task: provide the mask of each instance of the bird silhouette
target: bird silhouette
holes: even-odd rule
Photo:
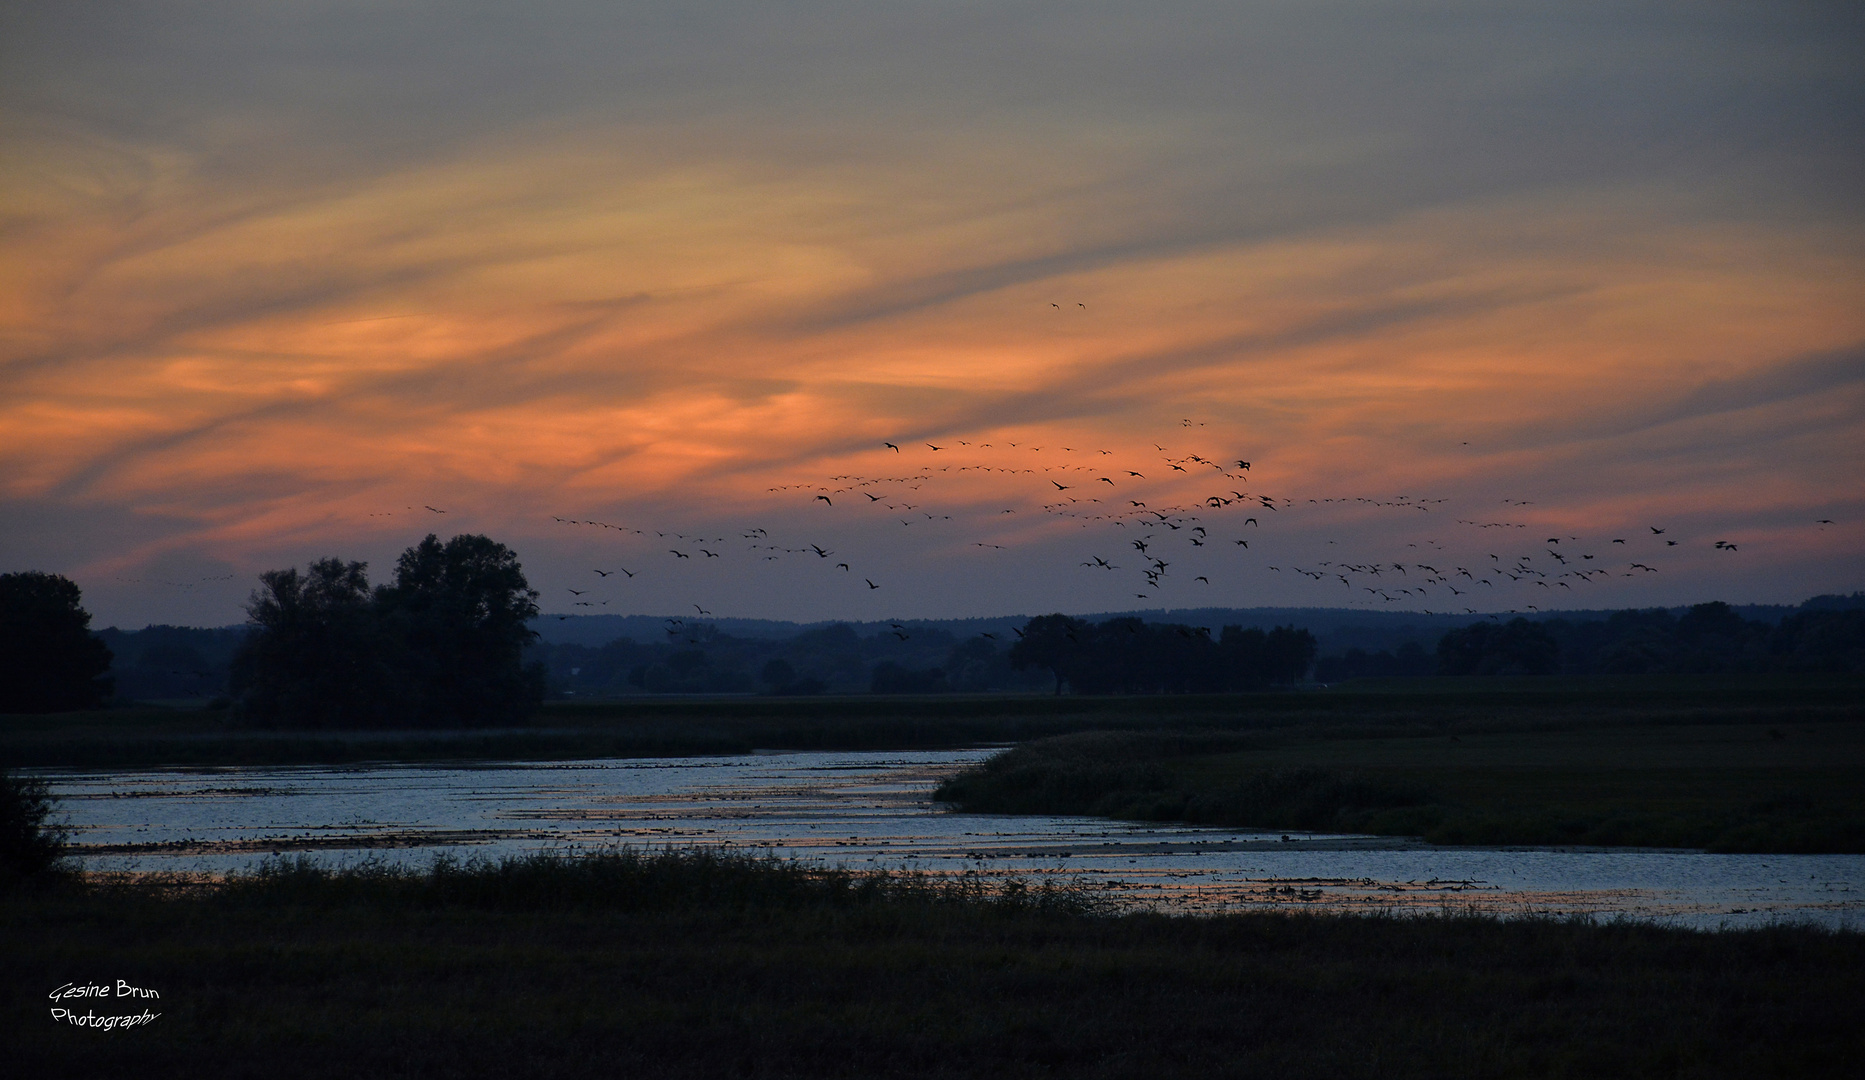
[[[870,590],[874,590],[880,587],[871,581],[871,579],[863,579]]]
[[[825,495],[817,495],[815,498],[832,506],[833,504],[831,499]]]

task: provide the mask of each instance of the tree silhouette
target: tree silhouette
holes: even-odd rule
[[[110,650],[89,631],[90,614],[82,608],[80,588],[63,576],[34,572],[0,574],[0,713],[43,713],[95,707],[110,697],[113,682],[104,676],[113,660]]]
[[[370,727],[392,724],[409,695],[393,664],[395,650],[383,630],[371,597],[364,563],[327,558],[311,564],[302,576],[295,568],[265,572],[246,609],[254,627],[234,659],[230,682],[236,698],[235,715],[249,723],[289,727]]]
[[[529,588],[514,551],[482,535],[459,535],[443,544],[431,533],[418,546],[407,549],[398,561],[395,586],[378,590],[375,600],[393,637],[402,643],[407,675],[418,688],[422,716],[417,721],[429,725],[458,724],[472,726],[517,722],[534,710],[543,699],[545,680],[542,665],[525,666],[523,650],[537,635],[527,625],[538,614],[537,593]]]
[[[232,679],[237,717],[254,724],[309,727],[478,726],[519,722],[539,705],[544,693],[543,665],[523,663],[524,649],[535,635],[526,624],[537,615],[536,599],[512,550],[481,535],[461,535],[443,544],[432,534],[399,557],[395,584],[370,590],[364,563],[327,559],[312,564],[302,576],[294,569],[267,572],[247,609],[254,626],[235,660]]]

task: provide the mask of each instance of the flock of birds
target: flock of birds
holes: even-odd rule
[[[906,468],[771,486],[768,493],[805,500],[826,518],[817,535],[778,539],[764,526],[735,529],[736,536],[692,534],[564,515],[551,520],[566,527],[605,530],[666,545],[631,544],[630,558],[654,558],[691,567],[753,559],[766,564],[797,560],[818,565],[862,594],[877,592],[885,585],[856,553],[863,541],[845,531],[853,523],[870,538],[875,527],[939,531],[936,545],[994,552],[1057,541],[1056,526],[1067,522],[1091,534],[1073,561],[1074,572],[1124,579],[1134,600],[1193,606],[1241,606],[1250,599],[1252,575],[1273,575],[1339,591],[1314,598],[1325,606],[1401,606],[1431,614],[1476,614],[1478,610],[1536,611],[1568,602],[1580,589],[1613,578],[1641,578],[1659,573],[1663,554],[1683,542],[1656,523],[1633,535],[1592,538],[1543,534],[1526,521],[1450,517],[1445,523],[1489,542],[1476,545],[1420,535],[1375,559],[1348,553],[1368,543],[1368,530],[1341,528],[1341,537],[1314,542],[1319,529],[1367,512],[1432,516],[1450,500],[1402,495],[1299,498],[1252,489],[1250,459],[1173,450],[1158,441],[1144,460],[1103,448],[1006,439],[990,442],[955,439],[942,442],[883,441],[877,449]],[[1310,511],[1332,511],[1325,523],[1308,522],[1300,532],[1310,557],[1294,559],[1271,537]],[[600,582],[632,580],[653,564],[591,568]],[[601,609],[621,599],[571,587],[572,608]],[[1735,554],[1739,545],[1719,538],[1708,547]],[[1500,504],[1520,510],[1535,504],[1510,497]],[[957,529],[986,531],[984,539],[952,535]],[[1396,531],[1383,526],[1372,533],[1384,537]]]

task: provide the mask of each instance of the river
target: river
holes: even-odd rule
[[[1786,921],[1865,929],[1865,855],[1731,855],[1640,849],[1438,847],[1403,839],[1123,823],[1086,818],[972,815],[945,811],[929,798],[937,780],[995,751],[773,753],[725,757],[477,764],[87,771],[44,770],[86,870],[222,873],[249,869],[270,856],[310,853],[332,864],[372,859],[424,865],[443,851],[463,858],[634,845],[724,845],[849,867],[1032,876],[1057,875],[1094,884],[1135,905],[1185,912],[1269,908],[1420,912],[1471,910],[1506,915],[1542,913],[1634,918],[1702,928],[1739,927]]]

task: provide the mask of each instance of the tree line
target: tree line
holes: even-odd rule
[[[1664,609],[1622,611],[1601,620],[1483,621],[1443,634],[1433,656],[1416,645],[1369,654],[1359,649],[1318,662],[1314,678],[1325,683],[1364,677],[1508,675],[1622,675],[1743,673],[1865,673],[1865,602],[1865,596],[1854,596],[1855,607],[1817,606],[1786,616],[1777,624],[1745,619],[1725,602],[1696,604],[1677,616]]]
[[[234,719],[257,727],[328,728],[488,726],[521,722],[541,703],[545,687],[543,666],[524,662],[524,650],[535,635],[528,625],[539,610],[514,552],[482,535],[460,535],[443,544],[432,533],[398,558],[393,583],[370,587],[364,563],[328,558],[313,563],[301,574],[296,568],[266,572],[246,609],[253,625],[233,659],[230,676]]]
[[[1014,669],[1038,668],[1052,675],[1055,693],[1108,694],[1211,693],[1255,690],[1302,681],[1314,660],[1318,645],[1310,631],[1287,626],[1265,631],[1226,625],[1214,639],[1208,628],[1146,622],[1136,617],[1116,618],[1097,624],[1058,613],[1032,619],[1008,654]]]
[[[112,697],[112,643],[129,650],[117,694],[183,697],[218,694],[240,724],[296,728],[482,726],[521,722],[551,693],[608,696],[640,693],[893,694],[1051,690],[1081,694],[1222,693],[1364,677],[1755,672],[1865,672],[1865,594],[1814,598],[1774,625],[1747,618],[1720,601],[1672,611],[1624,611],[1599,620],[1484,620],[1447,632],[1430,652],[1416,641],[1371,654],[1357,648],[1316,661],[1316,638],[1305,629],[1206,628],[1121,617],[1097,623],[1057,614],[1034,618],[1003,644],[988,633],[962,639],[939,627],[903,627],[865,637],[841,623],[779,639],[737,638],[704,624],[670,623],[665,644],[618,639],[602,647],[542,643],[530,626],[539,611],[514,552],[484,536],[460,535],[444,543],[432,535],[401,554],[391,583],[371,586],[365,564],[332,558],[263,575],[247,607],[248,627],[206,630],[166,627],[93,633],[76,584],[55,574],[0,574],[0,713],[49,712],[99,707]]]

